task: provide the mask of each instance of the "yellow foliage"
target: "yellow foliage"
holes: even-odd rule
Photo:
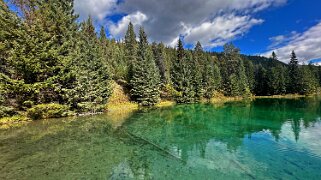
[[[241,101],[245,98],[241,97],[228,97],[224,96],[224,94],[220,92],[216,91],[217,92],[214,92],[213,98],[211,98],[210,102],[213,103],[221,103],[230,102],[237,101]]]
[[[17,116],[9,117],[5,117],[0,119],[0,129],[6,129],[12,127],[17,126],[23,122],[27,122],[31,120],[30,119],[24,116],[18,115]]]
[[[160,108],[163,107],[167,107],[175,105],[175,102],[173,101],[162,101],[155,106]]]

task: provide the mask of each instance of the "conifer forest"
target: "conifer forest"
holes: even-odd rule
[[[258,56],[251,56],[240,54],[240,50],[231,43],[225,43],[223,52],[214,52],[206,51],[202,48],[202,44],[198,42],[194,48],[184,50],[184,40],[179,38],[176,47],[170,47],[160,42],[149,42],[148,35],[142,26],[137,33],[130,22],[124,39],[112,39],[107,36],[104,28],[96,29],[91,17],[80,23],[78,16],[74,13],[73,0],[17,0],[13,1],[18,10],[14,11],[10,9],[5,1],[0,0],[0,118],[13,116],[25,112],[31,117],[35,119],[41,118],[41,111],[51,111],[53,117],[67,116],[69,112],[83,113],[104,111],[109,98],[113,91],[112,82],[120,84],[126,89],[131,100],[142,106],[153,106],[162,100],[172,100],[178,103],[196,103],[209,100],[218,94],[228,97],[235,97],[250,98],[254,96],[266,96],[292,94],[309,95],[317,92],[321,82],[321,67],[310,64],[300,65],[295,51],[289,52],[289,64],[281,63],[273,52],[269,58]]]

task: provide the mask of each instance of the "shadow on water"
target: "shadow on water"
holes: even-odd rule
[[[191,105],[180,105],[159,109],[130,113],[102,115],[97,116],[38,121],[19,128],[0,131],[0,179],[89,179],[93,178],[104,179],[165,179],[208,178],[215,177],[219,179],[257,179],[268,178],[272,179],[283,178],[314,179],[320,177],[321,163],[321,143],[320,100],[313,98],[305,98],[297,100],[283,99],[258,99],[250,103],[229,103],[222,105],[199,104]]]

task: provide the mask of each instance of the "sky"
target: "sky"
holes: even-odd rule
[[[275,51],[280,61],[289,62],[291,50],[295,51],[301,63],[316,62],[321,62],[321,0],[75,0],[75,12],[80,15],[80,20],[84,20],[90,15],[95,21],[96,27],[104,26],[110,38],[123,39],[125,33],[129,22],[133,23],[137,32],[139,27],[143,26],[149,37],[150,41],[162,42],[169,46],[174,47],[177,43],[178,37],[182,38],[187,48],[191,48],[195,45],[197,41],[200,41],[206,51],[222,51],[222,46],[226,43],[231,42],[241,49],[241,53],[252,55],[260,55],[269,57],[273,50]]]

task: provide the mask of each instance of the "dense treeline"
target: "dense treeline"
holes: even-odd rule
[[[85,22],[79,23],[73,9],[73,0],[13,0],[14,5],[19,9],[19,13],[12,12],[6,3],[0,0],[0,117],[11,116],[26,111],[33,117],[58,117],[65,113],[66,109],[77,113],[96,112],[102,111],[112,92],[111,81],[120,82],[128,88],[131,98],[143,106],[153,106],[162,99],[172,99],[179,103],[193,103],[211,99],[217,93],[232,97],[237,96],[249,97],[253,95],[273,95],[293,93],[308,94],[316,92],[321,82],[321,68],[312,65],[300,66],[293,50],[289,66],[278,61],[274,52],[270,58],[240,55],[240,50],[232,44],[225,44],[223,53],[204,52],[202,45],[198,42],[193,50],[184,49],[183,40],[179,40],[176,48],[167,47],[161,43],[149,43],[147,36],[143,28],[139,29],[138,41],[132,24],[128,24],[128,29],[123,41],[117,41],[106,37],[105,29],[101,28],[100,33],[97,33],[90,16]]]

